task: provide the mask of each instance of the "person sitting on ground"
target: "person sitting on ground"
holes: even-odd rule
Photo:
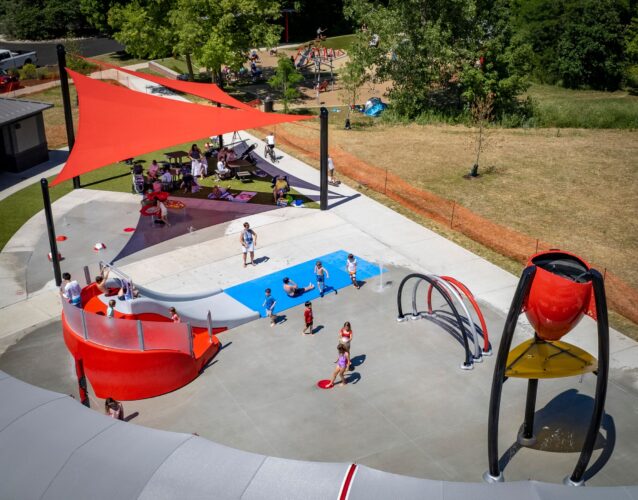
[[[182,181],[180,185],[180,189],[183,189],[183,193],[188,193],[192,192],[192,190],[195,180],[190,168],[184,164],[180,170]]]
[[[149,168],[147,173],[150,180],[154,180],[158,179],[159,173],[159,166],[156,160],[152,160],[151,166]]]
[[[290,190],[290,186],[287,179],[287,176],[278,176],[275,180],[274,184],[273,193],[275,204],[281,195],[286,197]]]
[[[112,418],[119,420],[124,420],[124,412],[122,403],[109,397],[105,401],[105,413]]]
[[[209,199],[221,199],[228,195],[228,191],[226,188],[222,188],[218,185],[214,185],[211,192],[208,196]]]
[[[232,175],[232,170],[227,167],[226,162],[225,160],[221,160],[217,162],[216,175],[221,179],[227,179],[231,177]]]
[[[283,278],[283,287],[284,291],[289,297],[293,298],[299,296],[308,291],[314,289],[314,284],[310,283],[307,287],[303,288],[298,287],[298,285],[288,277]]]
[[[102,268],[101,274],[96,276],[95,279],[96,286],[99,291],[106,294],[108,292],[108,288],[106,286],[106,281],[108,278],[110,272],[110,268],[105,266],[106,267]]]

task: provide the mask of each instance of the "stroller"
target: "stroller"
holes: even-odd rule
[[[145,179],[143,174],[138,174],[132,173],[132,193],[137,194],[144,194],[145,188]]]
[[[238,158],[238,160],[246,160],[250,162],[254,165],[256,162],[251,153],[257,148],[257,144],[251,144]]]

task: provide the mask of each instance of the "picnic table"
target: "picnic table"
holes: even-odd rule
[[[182,165],[182,158],[184,157],[188,157],[189,153],[185,151],[171,151],[173,152],[168,152],[164,154],[170,164],[174,159],[175,165],[177,167]]]
[[[251,162],[245,159],[237,159],[227,163],[228,168],[232,170],[234,175],[243,182],[248,182],[251,180],[252,172],[255,168],[255,165]]]

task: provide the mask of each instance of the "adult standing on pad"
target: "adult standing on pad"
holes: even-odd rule
[[[243,264],[245,268],[247,265],[246,258],[248,253],[250,253],[250,264],[255,266],[254,257],[254,249],[257,243],[257,235],[250,227],[248,221],[243,224],[244,228],[240,235],[240,242],[242,246],[243,256]]]

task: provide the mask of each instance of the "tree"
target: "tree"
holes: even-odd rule
[[[203,66],[212,71],[220,83],[222,64],[237,69],[245,62],[248,51],[252,48],[263,46],[276,46],[282,29],[271,21],[280,17],[280,5],[278,0],[176,0],[176,6],[170,14],[170,21],[176,37],[174,48],[178,54],[191,54]]]
[[[70,33],[78,34],[84,34],[88,32],[88,26],[80,10],[79,0],[0,0],[0,27],[3,33],[12,37],[20,39],[37,40],[48,39],[65,36]]]
[[[285,56],[281,56],[278,60],[277,67],[275,71],[275,75],[267,81],[270,86],[279,90],[281,94],[284,107],[284,112],[288,113],[288,106],[291,100],[298,98],[300,94],[295,86],[303,80],[303,77],[295,67],[289,57]]]
[[[441,113],[447,115],[467,114],[475,97],[483,97],[490,93],[494,94],[494,109],[497,116],[512,108],[517,97],[527,86],[520,72],[522,65],[519,60],[524,51],[512,44],[512,33],[507,28],[508,6],[504,0],[454,0],[443,2],[435,0],[389,0],[385,2],[373,2],[365,0],[347,0],[344,7],[346,16],[368,26],[368,33],[380,36],[377,48],[368,43],[361,53],[350,54],[356,59],[365,54],[363,59],[376,80],[389,80],[393,83],[389,93],[393,109],[399,114],[410,118],[425,113]]]
[[[492,119],[493,106],[494,101],[492,92],[483,96],[476,98],[471,107],[471,115],[474,123],[477,128],[472,147],[476,155],[475,161],[470,172],[469,177],[477,177],[480,164],[480,156],[488,146],[488,138],[486,134],[486,128]]]
[[[365,67],[356,60],[350,60],[340,72],[340,79],[344,89],[344,102],[349,108],[355,105],[358,98],[359,90],[368,78]]]
[[[621,82],[625,61],[625,29],[630,21],[628,0],[513,0],[513,22],[520,37],[531,45],[536,56],[532,60],[535,76],[541,81],[560,84],[572,88],[587,86],[592,88],[612,90],[617,88]]]
[[[169,21],[170,14],[175,5],[175,0],[134,0],[133,2],[121,5],[117,4],[110,8],[108,15],[108,23],[113,28],[115,39],[126,47],[127,53],[140,58],[158,58],[172,55],[176,39],[173,28]]]
[[[116,5],[122,5],[128,2],[125,0],[79,0],[80,9],[89,24],[102,33],[108,34],[112,33],[112,29],[108,22],[108,13],[111,8]]]

